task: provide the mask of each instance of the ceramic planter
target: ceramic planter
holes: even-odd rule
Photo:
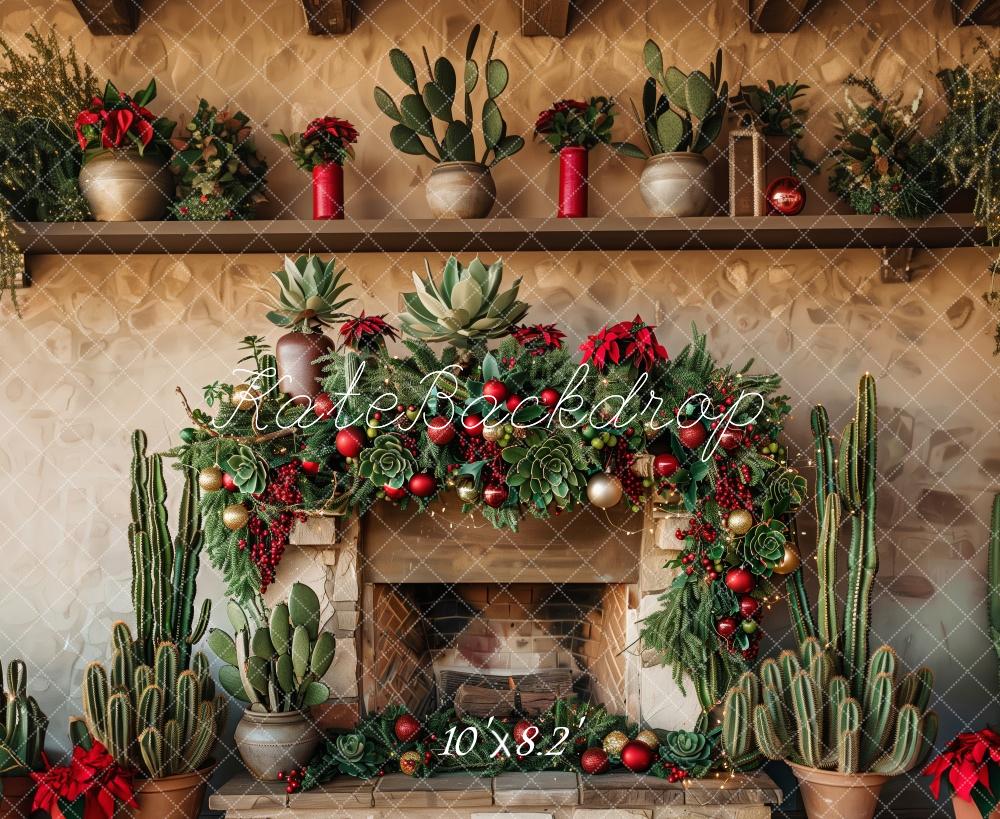
[[[480,163],[470,162],[444,162],[436,165],[426,181],[425,190],[428,207],[435,218],[476,219],[488,216],[495,202],[496,194],[495,184],[489,169]]]
[[[574,146],[561,149],[559,153],[559,186],[557,216],[561,218],[580,218],[588,216],[588,150],[582,147]]]
[[[313,220],[319,220],[331,219],[336,220],[344,219],[344,178],[342,165],[332,162],[316,166],[312,169],[313,185]]]
[[[295,402],[304,405],[321,390],[319,381],[322,377],[322,366],[312,362],[332,351],[334,347],[333,341],[322,333],[310,333],[292,332],[280,337],[275,347],[275,353],[280,392],[299,400]]]
[[[31,777],[19,775],[0,776],[0,786],[2,790],[0,797],[0,819],[27,819],[31,814],[31,806],[34,794],[35,784]]]
[[[109,151],[94,156],[84,164],[79,174],[79,186],[95,220],[107,222],[124,221],[152,221],[164,218],[173,185],[170,171],[163,163],[152,158],[141,157],[134,151]]]
[[[155,779],[137,779],[133,781],[138,808],[129,808],[121,804],[115,812],[115,817],[127,817],[131,819],[197,819],[200,813],[208,781],[214,767],[212,763],[199,771]]]
[[[890,777],[871,773],[849,774],[812,768],[788,762],[799,783],[801,796],[808,819],[873,819],[880,791]]]
[[[653,215],[682,217],[704,215],[713,204],[714,183],[712,170],[706,158],[701,154],[689,152],[679,152],[654,155],[647,160],[639,181],[640,193],[647,207]]]
[[[236,728],[234,736],[237,749],[245,765],[252,775],[262,781],[276,781],[280,772],[303,766],[309,761],[322,737],[308,714],[298,711],[277,713],[255,712],[247,708]]]

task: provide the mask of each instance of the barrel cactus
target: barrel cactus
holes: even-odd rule
[[[333,662],[335,651],[335,638],[331,632],[319,632],[320,604],[315,592],[303,583],[294,583],[288,600],[275,606],[262,624],[251,632],[249,617],[237,603],[230,602],[229,615],[234,631],[232,636],[220,629],[213,629],[208,636],[209,647],[224,664],[219,673],[219,683],[232,697],[272,713],[299,710],[326,702],[330,695],[329,687],[320,681]]]
[[[43,769],[42,753],[48,724],[48,720],[35,699],[27,693],[27,673],[25,663],[20,660],[12,660],[7,666],[7,691],[3,690],[2,668],[0,668],[0,777],[8,775],[22,775],[34,770]]]
[[[335,259],[325,262],[316,255],[308,255],[292,259],[285,256],[283,268],[271,273],[279,286],[272,310],[267,313],[267,318],[276,325],[292,332],[312,333],[350,316],[342,309],[352,301],[354,297],[340,298],[344,291],[350,286],[350,282],[340,283],[346,268],[337,269]]]
[[[383,433],[376,438],[371,446],[364,449],[360,456],[360,474],[374,483],[378,487],[388,486],[395,489],[402,487],[416,471],[416,459],[399,436],[393,433]]]

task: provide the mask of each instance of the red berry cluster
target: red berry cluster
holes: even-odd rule
[[[718,535],[717,530],[709,523],[704,520],[704,515],[702,511],[698,511],[688,521],[689,529],[683,530],[678,528],[675,532],[675,537],[679,540],[683,540],[689,537],[696,541],[703,541],[709,543],[714,543]]]
[[[621,480],[625,495],[633,505],[640,505],[644,501],[647,490],[643,485],[643,478],[635,473],[632,468],[636,458],[635,454],[629,451],[626,437],[617,438],[617,444],[609,471]]]
[[[277,569],[289,540],[291,531],[296,519],[302,517],[301,513],[286,510],[277,512],[269,522],[257,514],[251,514],[247,527],[252,537],[250,558],[258,568],[261,580],[260,591],[262,595],[274,580]],[[302,462],[298,458],[293,460],[275,470],[273,479],[259,498],[269,505],[278,506],[295,506],[302,503],[303,498],[297,484]],[[240,540],[239,546],[242,551],[248,545],[246,540]]]
[[[700,559],[700,564],[703,570],[706,578],[711,582],[718,580],[721,574],[715,568],[715,564],[707,555],[702,555]],[[693,575],[696,569],[696,565],[699,561],[697,556],[693,551],[681,557],[681,562],[686,566],[685,571],[687,575]]]
[[[715,484],[715,499],[721,509],[726,510],[740,509],[753,510],[753,495],[749,483],[750,475],[748,466],[743,464],[735,474],[731,471],[720,471]]]
[[[501,457],[502,447],[497,443],[477,436],[473,436],[463,433],[458,436],[457,441],[462,458],[464,463],[474,463],[480,461],[486,461],[482,476],[483,485],[497,485],[506,483],[504,465]],[[457,469],[459,465],[451,464],[448,469]]]
[[[301,790],[302,784],[302,779],[306,773],[306,768],[302,767],[297,769],[292,769],[288,771],[280,771],[278,774],[278,780],[286,782],[286,793],[291,794],[295,793]]]
[[[667,781],[671,783],[675,783],[688,778],[689,774],[687,771],[672,763],[668,762],[664,762],[663,765],[664,769],[667,774]]]

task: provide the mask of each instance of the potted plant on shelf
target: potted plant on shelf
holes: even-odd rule
[[[305,404],[320,391],[319,380],[322,376],[322,366],[314,362],[334,349],[334,342],[322,332],[324,327],[350,317],[341,308],[353,301],[353,297],[337,300],[349,286],[349,282],[339,283],[346,269],[336,270],[336,258],[324,263],[318,256],[301,256],[295,260],[285,256],[283,268],[272,273],[279,287],[272,308],[266,316],[273,323],[288,330],[276,343],[275,351],[280,391]]]
[[[766,86],[753,84],[741,86],[730,102],[734,111],[748,118],[757,127],[764,138],[767,149],[765,177],[768,184],[777,179],[791,175],[800,178],[805,175],[801,169],[810,171],[817,165],[802,152],[799,142],[805,134],[804,120],[808,111],[797,102],[809,87],[799,83],[777,83],[768,79]]]
[[[921,90],[908,105],[901,105],[901,97],[891,99],[884,96],[871,78],[850,75],[845,82],[847,88],[862,88],[872,99],[866,104],[857,103],[845,92],[846,111],[836,114],[839,126],[829,182],[830,191],[843,199],[859,214],[883,214],[896,217],[913,218],[928,216],[940,210],[942,198],[939,172],[934,147],[917,133],[917,116],[922,98]]]
[[[29,815],[34,787],[34,773],[43,769],[43,753],[48,721],[35,699],[27,693],[27,671],[23,660],[13,660],[7,666],[7,689],[0,703],[0,819],[20,819]],[[2,681],[2,668],[0,668],[0,681]]]
[[[287,602],[278,603],[269,614],[264,610],[253,632],[246,612],[232,600],[227,611],[235,633],[231,636],[220,629],[212,629],[207,642],[224,665],[219,672],[219,683],[232,696],[248,705],[236,729],[235,738],[237,749],[248,770],[259,780],[277,780],[283,771],[298,769],[310,759],[322,738],[306,709],[327,702],[331,691],[321,680],[334,660],[335,639],[332,633],[319,630],[320,604],[316,592],[298,581],[293,585]]]
[[[637,146],[625,144],[616,147],[623,153],[646,159],[646,164],[640,179],[640,193],[649,210],[656,216],[696,216],[705,214],[713,204],[713,173],[705,154],[721,133],[727,109],[728,84],[721,80],[722,52],[718,51],[707,75],[697,70],[687,75],[675,67],[664,68],[661,49],[650,39],[644,46],[644,61],[649,74],[643,88],[641,125],[649,150],[648,154]]]
[[[249,219],[254,217],[257,205],[266,201],[262,192],[266,183],[267,163],[257,150],[250,135],[249,117],[240,111],[232,115],[226,110],[220,111],[202,99],[194,116],[170,143],[175,151],[170,166],[176,180],[176,200],[171,206],[171,213],[177,220],[210,220]]]
[[[762,662],[757,673],[745,672],[724,699],[722,743],[730,763],[736,770],[758,767],[764,759],[786,760],[798,779],[806,812],[811,819],[871,819],[880,791],[887,779],[918,767],[932,748],[939,720],[928,708],[934,677],[926,667],[897,678],[898,657],[886,644],[869,655],[870,601],[878,563],[875,539],[877,427],[875,381],[867,374],[859,384],[855,418],[843,433],[838,466],[824,408],[816,406],[811,417],[817,456],[817,507],[822,521],[817,544],[819,595],[816,619],[806,608],[792,608],[797,633],[807,635],[798,652],[788,651]],[[837,550],[843,505],[851,519],[848,595],[841,622],[837,621]]]
[[[162,219],[169,200],[170,182],[165,159],[169,152],[168,139],[174,127],[172,120],[154,116],[147,106],[156,98],[156,82],[152,79],[147,87],[133,96],[120,92],[110,80],[101,96],[95,96],[88,107],[78,114],[75,125],[77,139],[84,156],[79,178],[80,189],[97,221],[142,221]]]
[[[388,55],[394,72],[411,90],[397,105],[382,87],[374,88],[375,101],[381,111],[396,123],[389,133],[393,145],[403,153],[431,158],[436,164],[426,182],[425,191],[430,212],[437,218],[485,218],[495,203],[496,190],[490,169],[522,149],[525,141],[520,135],[509,135],[497,101],[507,86],[509,77],[507,66],[493,55],[497,34],[493,35],[482,71],[473,58],[481,27],[476,24],[469,37],[462,74],[463,117],[454,117],[457,88],[456,69],[446,57],[438,57],[432,68],[425,48],[423,54],[429,78],[421,90],[413,63],[405,53],[396,47]],[[473,131],[474,115],[472,95],[482,75],[488,92],[480,114],[483,149],[478,159]],[[439,137],[434,121],[444,124],[443,136]]]
[[[288,148],[296,165],[307,172],[311,172],[313,180],[313,219],[344,219],[344,191],[343,166],[346,161],[354,158],[354,149],[350,146],[357,141],[358,132],[350,122],[336,117],[328,116],[312,120],[302,133],[286,135],[283,131],[273,135],[274,139]]]

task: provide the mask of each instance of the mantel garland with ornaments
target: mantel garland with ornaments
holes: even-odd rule
[[[499,528],[515,530],[526,515],[545,518],[590,505],[597,521],[607,521],[602,511],[624,503],[636,514],[653,507],[682,512],[676,532],[678,579],[662,598],[663,608],[642,623],[642,642],[672,665],[680,683],[691,676],[706,712],[757,653],[762,613],[774,590],[772,575],[789,574],[792,605],[802,584],[797,553],[786,520],[803,501],[806,480],[786,465],[779,438],[788,408],[777,374],[758,375],[716,362],[696,328],[691,342],[673,359],[640,316],[601,328],[574,351],[556,325],[522,323],[529,306],[517,300],[520,280],[501,290],[502,264],[446,262],[442,278],[413,276],[418,292],[403,294],[409,311],[401,315],[403,355],[388,352],[401,333],[381,316],[346,314],[344,270],[314,257],[301,257],[274,274],[281,291],[269,319],[293,331],[279,341],[274,355],[259,336],[246,336],[236,371],[243,384],[214,383],[205,388],[206,410],[194,408],[181,396],[193,425],[182,430],[177,467],[199,470],[206,554],[238,601],[251,601],[273,582],[294,523],[316,514],[363,514],[379,501],[425,510],[451,503]],[[311,396],[281,393],[289,365],[281,365],[284,338],[310,343],[319,379]],[[321,329],[339,321],[336,347]]]

